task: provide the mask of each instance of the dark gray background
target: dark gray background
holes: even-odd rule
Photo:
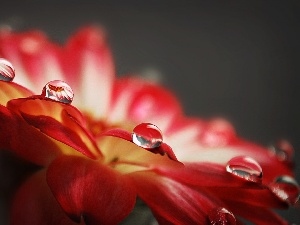
[[[232,121],[240,135],[265,145],[281,137],[288,138],[293,144],[296,150],[295,160],[300,164],[299,155],[300,140],[299,75],[300,31],[299,27],[300,17],[300,1],[293,1],[106,1],[64,1],[56,4],[45,1],[34,1],[1,3],[0,14],[0,23],[8,23],[17,29],[39,28],[44,30],[53,40],[62,42],[81,25],[92,23],[102,24],[108,29],[110,43],[115,57],[118,73],[143,72],[150,68],[162,74],[162,82],[176,93],[181,100],[188,115],[207,117],[222,115]],[[288,216],[290,221],[300,223],[299,210],[292,209]],[[300,170],[297,166],[297,176],[299,182]]]

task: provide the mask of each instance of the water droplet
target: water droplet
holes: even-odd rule
[[[45,85],[42,92],[42,96],[46,97],[59,102],[70,104],[73,100],[74,94],[71,88],[68,84],[63,81],[57,80],[53,80],[55,81],[51,81]]]
[[[269,186],[270,190],[278,197],[284,201],[288,202],[289,204],[293,205],[298,201],[300,194],[300,189],[298,184],[294,178],[286,175],[284,175],[276,178]]]
[[[257,182],[257,183],[262,181],[262,169],[258,162],[253,159],[253,158],[245,156],[239,156],[232,158],[227,164],[226,168],[227,172],[251,182]]]
[[[138,125],[133,129],[132,137],[133,143],[134,143],[139,146],[147,149],[151,149],[156,148],[160,146],[163,140],[161,131],[160,130],[158,127],[150,123],[142,123]]]
[[[219,207],[214,209],[208,214],[209,220],[211,225],[234,225],[236,224],[236,220],[233,214],[225,208]]]
[[[294,152],[293,146],[286,140],[282,139],[278,141],[273,145],[269,147],[270,153],[270,154],[275,156],[281,161],[292,161],[293,156]]]
[[[15,70],[11,63],[5,59],[4,58],[0,58],[0,80],[4,81],[8,81],[8,82],[13,80],[15,76]]]

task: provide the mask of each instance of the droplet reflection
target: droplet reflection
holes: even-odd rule
[[[225,208],[219,207],[214,209],[209,213],[209,220],[211,225],[234,225],[236,224],[236,220],[233,214]]]
[[[4,58],[0,58],[0,80],[9,82],[13,80],[15,76],[15,70],[11,63],[5,59]]]
[[[245,156],[238,156],[233,158],[227,163],[226,169],[227,171],[228,172],[245,180],[258,183],[262,181],[262,169],[260,165],[253,158]]]
[[[158,127],[150,123],[141,123],[135,127],[133,131],[132,136],[133,143],[134,143],[139,146],[147,149],[151,149],[156,148],[160,146],[163,140],[161,131],[160,130]]]
[[[63,81],[57,80],[55,80],[50,82],[45,85],[42,92],[42,96],[53,100],[56,101],[69,104],[73,101],[74,94],[73,91],[69,85]]]
[[[287,202],[292,205],[293,205],[299,200],[300,190],[299,186],[295,179],[289,176],[285,175],[284,176],[280,176],[275,179],[274,182],[269,185],[270,190],[278,197],[282,200]]]
[[[282,139],[278,141],[275,144],[270,146],[269,149],[271,155],[276,156],[279,161],[282,161],[291,162],[293,158],[294,151],[293,146],[286,140]]]

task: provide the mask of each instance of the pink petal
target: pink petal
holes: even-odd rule
[[[174,118],[177,114],[181,113],[181,109],[180,105],[174,95],[167,90],[157,85],[146,82],[137,78],[127,77],[118,80],[115,84],[113,92],[113,104],[109,118],[110,121],[117,122],[127,120],[129,119],[137,123],[145,122],[149,122],[156,125],[164,132],[171,124]]]
[[[163,224],[209,224],[208,218],[207,216],[210,211],[218,206],[222,206],[222,202],[219,202],[203,190],[204,191],[197,190],[169,178],[155,175],[154,173],[148,172],[138,172],[129,174],[136,186],[139,196],[151,209],[159,222]]]
[[[260,164],[263,169],[263,182],[266,184],[270,183],[275,177],[284,174],[291,175],[292,173],[290,165],[277,159],[276,157],[272,156],[266,148],[242,139],[236,135],[234,129],[230,123],[223,119],[215,119],[207,121],[196,119],[179,116],[175,119],[173,124],[166,133],[165,142],[173,148],[175,154],[180,161],[186,163],[209,162],[216,163],[225,166],[229,160],[237,156],[247,156],[253,158]]]
[[[203,133],[206,137],[210,133],[216,131],[207,131],[207,127],[204,122],[198,121],[200,122],[195,121],[194,123],[176,127],[179,129],[172,129],[168,131],[168,136],[166,136],[165,140],[173,149],[179,161],[186,163],[209,162],[219,164],[225,166],[229,160],[237,156],[247,156],[253,158],[259,163],[263,170],[263,183],[267,184],[273,181],[274,178],[283,174],[292,175],[292,171],[290,165],[277,159],[276,157],[272,156],[266,148],[242,139],[230,132],[231,129],[228,126],[228,133],[223,136],[224,133],[219,131],[217,135],[210,134],[209,136],[215,136],[210,140],[215,140],[210,144],[208,146],[208,142],[203,142]],[[182,121],[179,119],[175,119],[176,123]],[[223,138],[225,138],[226,142]]]
[[[16,33],[12,33],[8,31],[0,31],[0,56],[9,60],[13,65],[16,71],[15,81],[20,84],[25,86],[31,90],[34,90],[37,94],[41,91],[43,87],[49,80],[58,79],[62,79],[62,73],[59,62],[60,51],[59,47],[49,42],[46,36],[41,31],[32,31]]]
[[[80,30],[71,37],[64,48],[63,59],[62,66],[63,64],[67,83],[71,86],[74,91],[76,97],[74,100],[74,104],[87,111],[96,118],[102,118],[107,115],[110,103],[112,87],[115,73],[114,69],[114,65],[111,53],[107,43],[104,31],[102,29],[95,27],[85,27]]]
[[[56,198],[62,207],[72,219],[79,222],[82,216],[84,218],[87,224],[117,224],[125,218],[130,213],[134,206],[136,195],[135,189],[125,176],[106,166],[104,166],[98,161],[89,160],[82,157],[68,156],[62,156],[58,158],[49,166],[47,174],[47,181]]]
[[[52,224],[61,225],[74,225],[79,224],[72,221],[63,211],[51,192],[46,182],[46,177],[44,170],[35,174],[26,181],[20,188],[15,195],[12,205],[10,217],[10,225],[22,225],[26,224],[35,225],[54,225]]]
[[[101,154],[96,144],[86,128],[85,127],[85,122],[82,116],[78,110],[72,106],[37,97],[34,97],[26,99],[17,99],[9,102],[8,107],[21,115],[28,124],[36,128],[41,132],[58,141],[63,143],[92,158],[96,158],[102,155]],[[67,151],[63,146],[61,151]],[[68,150],[69,154],[73,151]]]

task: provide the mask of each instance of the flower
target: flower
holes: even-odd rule
[[[24,182],[14,196],[11,211],[11,224],[118,224],[132,211],[137,197],[141,198],[150,208],[159,224],[241,224],[240,217],[258,224],[288,224],[285,220],[273,212],[271,208],[284,208],[296,203],[299,196],[299,187],[293,177],[291,158],[292,147],[287,141],[281,141],[271,150],[245,140],[237,135],[232,125],[227,121],[220,118],[205,120],[185,116],[179,103],[174,95],[160,85],[151,83],[134,76],[116,78],[111,54],[103,30],[93,27],[85,27],[72,36],[64,46],[50,42],[42,32],[36,31],[16,33],[5,30],[0,33],[0,56],[10,61],[16,70],[15,82],[10,82],[13,71],[10,64],[5,61],[1,63],[0,102],[1,125],[0,149],[8,149],[18,156],[41,167]]]

